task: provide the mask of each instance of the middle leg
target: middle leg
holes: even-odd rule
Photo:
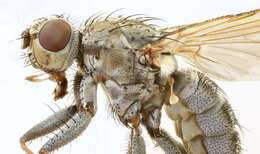
[[[140,121],[141,117],[140,110],[141,109],[140,102],[134,102],[126,109],[124,114],[122,115],[119,114],[117,115],[122,123],[127,127],[131,129],[131,133],[130,133],[128,145],[127,154],[146,154],[146,151],[145,142],[142,136],[142,132],[140,126]]]
[[[134,127],[131,131],[130,138],[129,136],[129,141],[128,145],[127,154],[146,154],[145,143],[143,138],[141,134],[141,129],[134,129]]]

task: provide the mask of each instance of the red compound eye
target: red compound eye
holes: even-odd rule
[[[39,35],[39,41],[43,48],[44,48],[49,51],[56,52],[57,52],[65,48],[70,39],[71,33],[71,28],[69,24],[65,21],[60,19],[56,19],[54,20],[48,21],[41,29]]]

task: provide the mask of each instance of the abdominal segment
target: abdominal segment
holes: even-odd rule
[[[176,131],[177,135],[182,138],[184,144],[187,151],[193,154],[201,154],[205,153],[212,154],[237,154],[241,153],[240,140],[239,135],[237,129],[239,125],[232,109],[223,91],[211,80],[200,72],[192,71],[181,71],[177,72],[174,76],[176,81],[173,87],[174,92],[177,94],[180,100],[178,103],[167,105],[165,107],[167,113],[170,118],[175,121]]]

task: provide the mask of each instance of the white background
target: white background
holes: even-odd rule
[[[60,1],[48,0],[44,1],[28,0],[0,0],[0,68],[1,72],[0,79],[0,120],[1,124],[0,129],[0,153],[4,154],[8,153],[15,154],[23,153],[20,149],[18,142],[20,136],[35,124],[53,112],[44,104],[49,104],[52,108],[57,109],[53,103],[51,94],[54,86],[54,84],[48,81],[37,84],[31,83],[24,81],[24,77],[36,72],[32,67],[23,68],[23,61],[18,58],[22,52],[19,41],[11,41],[16,39],[21,31],[36,18],[52,14],[69,13],[79,23],[94,13],[99,12],[109,12],[121,8],[126,8],[120,13],[131,15],[129,14],[141,13],[161,18],[167,20],[161,24],[167,26],[182,25],[228,14],[238,13],[255,9],[260,8],[260,0],[218,0],[214,1],[198,0],[170,0],[166,1],[162,0],[155,1],[135,0],[103,0],[76,0],[68,1],[64,0]],[[99,102],[99,109],[96,116],[86,131],[76,140],[58,151],[59,154],[116,154],[125,153],[127,145],[128,131],[127,129],[117,124],[107,115],[106,108],[106,104],[102,98]],[[244,154],[256,154],[260,153],[260,146],[259,142],[260,138],[260,98],[260,82],[218,82],[221,87],[225,90],[230,99],[230,101],[241,124],[245,129],[242,137],[243,141]],[[161,152],[159,148],[155,146],[149,139],[147,142],[147,154],[151,153],[155,154]],[[33,150],[38,151],[47,138],[41,140],[37,140],[31,144]],[[163,127],[167,127],[170,132],[174,132],[171,122],[166,120],[163,116]],[[62,107],[66,104],[71,103],[71,98],[67,98],[57,104]]]

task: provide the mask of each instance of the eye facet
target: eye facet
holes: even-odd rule
[[[39,41],[42,47],[49,51],[53,52],[57,52],[65,48],[70,39],[71,35],[71,28],[69,24],[65,21],[60,19],[53,19],[55,20],[48,21],[41,29],[39,33]]]

